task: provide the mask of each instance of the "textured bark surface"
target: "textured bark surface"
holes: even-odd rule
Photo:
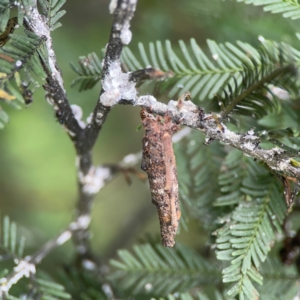
[[[167,247],[173,247],[175,243],[174,239],[177,231],[180,218],[180,209],[178,197],[178,187],[176,163],[175,157],[172,145],[172,136],[179,128],[172,120],[172,118],[167,114],[163,117],[155,116],[144,109],[141,112],[142,123],[145,129],[145,135],[143,139],[143,155],[141,167],[148,175],[152,199],[153,204],[156,206],[158,212],[161,230],[162,244]]]

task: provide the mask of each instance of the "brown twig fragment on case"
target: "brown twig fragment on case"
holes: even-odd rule
[[[144,109],[141,112],[142,123],[145,129],[145,135],[143,139],[143,155],[141,168],[147,172],[148,176],[153,204],[156,206],[158,212],[160,223],[162,242],[163,245],[167,247],[172,247],[176,244],[174,239],[177,231],[181,213],[178,198],[178,186],[176,162],[172,144],[172,136],[180,127],[174,123],[169,115],[165,115],[164,117],[155,116]]]

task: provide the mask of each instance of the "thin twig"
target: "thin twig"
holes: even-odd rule
[[[290,162],[295,155],[291,156],[284,149],[274,148],[265,150],[259,146],[260,138],[259,136],[238,134],[230,130],[222,123],[217,121],[222,117],[218,114],[203,114],[203,110],[198,107],[191,101],[185,101],[178,106],[179,102],[171,100],[168,104],[158,102],[153,96],[148,95],[146,96],[141,96],[133,100],[128,101],[124,100],[119,101],[120,104],[128,104],[142,107],[147,109],[152,112],[162,116],[167,113],[172,116],[173,121],[201,131],[209,138],[213,140],[218,140],[237,149],[241,150],[244,154],[263,162],[275,171],[290,177],[297,179],[298,183],[300,183],[300,168],[294,167]]]
[[[16,267],[14,267],[13,272],[6,277],[0,279],[1,286],[0,287],[0,299],[4,298],[7,294],[12,286],[18,282],[18,281],[24,277],[28,277],[32,274],[35,274],[36,270],[36,265],[40,263],[48,254],[56,248],[62,245],[66,242],[71,238],[72,234],[70,227],[69,227],[60,234],[55,238],[46,242],[37,252],[30,256],[28,256],[23,259],[19,261]]]
[[[46,37],[46,47],[48,55],[48,61],[46,62],[41,61],[44,69],[47,75],[46,82],[48,83],[43,86],[46,91],[46,97],[49,103],[53,105],[56,112],[59,112],[60,116],[59,117],[60,123],[62,123],[69,135],[74,142],[76,146],[82,134],[82,129],[79,125],[73,113],[68,100],[63,83],[61,72],[58,68],[55,53],[53,50],[52,39],[50,34],[50,30],[44,19],[40,14],[37,8],[37,4],[36,0],[32,0],[32,8],[29,15],[25,16],[24,23],[25,27],[33,32],[40,37]]]
[[[114,13],[114,18],[111,30],[109,42],[106,49],[106,53],[103,61],[102,82],[104,82],[108,74],[110,65],[114,63],[119,63],[120,57],[123,49],[123,45],[129,43],[131,39],[130,22],[136,8],[137,0],[118,0],[115,8],[111,6],[111,13]],[[101,95],[105,92],[103,86],[98,101],[94,110],[91,122],[86,129],[84,142],[86,149],[92,149],[94,144],[111,108],[112,107],[103,105],[100,99]],[[83,169],[89,169],[88,162],[82,161],[81,164]],[[111,4],[117,1],[112,0]]]
[[[81,146],[76,153],[78,153],[77,160],[79,184],[79,197],[75,214],[75,219],[79,216],[90,216],[94,197],[98,191],[90,189],[86,186],[86,181],[93,181],[92,177],[97,176],[97,170],[92,164],[91,151],[95,143],[95,142],[111,108],[110,106],[103,105],[100,99],[97,103],[93,113],[91,121],[86,127],[81,142]],[[119,61],[124,44],[128,44],[131,39],[130,22],[133,16],[137,4],[137,0],[119,0],[117,3],[116,8],[113,8],[114,16],[113,24],[111,30],[109,43],[108,43],[103,65],[102,81],[105,82],[106,78],[108,75],[110,66],[113,64],[120,64]],[[85,231],[78,231],[74,236],[75,243],[77,247],[78,254],[82,256],[91,255],[89,244],[89,234],[87,230]],[[99,99],[105,91],[102,87]]]

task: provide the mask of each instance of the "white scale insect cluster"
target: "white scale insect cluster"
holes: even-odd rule
[[[73,113],[74,117],[77,121],[80,127],[84,129],[86,126],[85,122],[82,119],[83,113],[81,107],[75,104],[73,104],[70,106]]]
[[[127,25],[126,23],[121,31],[120,37],[121,41],[124,45],[128,45],[131,41],[132,37],[132,33],[129,28],[130,26],[129,21]]]
[[[101,188],[105,185],[105,181],[111,177],[111,175],[110,168],[106,167],[91,167],[88,173],[89,174],[84,175],[83,173],[79,171],[78,173],[78,177],[80,182],[83,186],[82,188],[83,192],[89,195],[92,195],[98,193]]]
[[[121,69],[120,63],[119,61],[111,62],[108,71],[108,73],[102,83],[103,88],[105,91],[100,97],[100,102],[105,106],[109,107],[115,105],[118,101],[122,99],[127,100],[135,99],[137,95],[137,92],[135,88],[135,83],[129,80],[129,74],[123,73]]]
[[[35,274],[36,270],[35,265],[25,260],[20,260],[15,268],[14,266],[14,271],[15,273],[13,277],[8,280],[6,279],[8,278],[2,278],[0,284],[1,282],[0,293],[0,298],[2,293],[7,293],[11,287],[13,285],[17,283],[20,279],[24,277],[29,278],[31,274]]]

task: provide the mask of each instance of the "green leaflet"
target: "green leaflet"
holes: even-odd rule
[[[241,0],[237,0],[237,2],[245,2],[245,4],[252,4],[256,6],[264,6],[263,10],[265,11],[269,11],[273,13],[281,13],[284,18],[290,18],[293,20],[300,18],[300,6],[298,2],[299,1],[295,1],[289,0],[290,1],[274,0],[246,0],[248,1]]]
[[[72,299],[70,294],[66,292],[64,286],[61,285],[54,282],[53,281],[48,275],[46,279],[42,278],[44,279],[38,277],[33,280],[34,286],[31,291],[31,296],[33,300],[35,296],[36,297],[40,299],[50,300],[55,300]]]
[[[268,254],[275,240],[275,230],[280,230],[286,211],[286,207],[278,179],[273,177],[264,169],[250,159],[241,156],[237,150],[232,150],[228,155],[224,163],[223,171],[219,177],[219,182],[227,197],[223,196],[217,199],[216,205],[228,205],[237,204],[227,220],[225,225],[217,232],[217,259],[230,261],[230,265],[223,270],[223,282],[233,282],[234,284],[228,292],[229,296],[233,297],[238,294],[240,298],[251,299],[256,299],[259,295],[257,289],[252,282],[263,284],[263,277],[259,272],[261,263],[265,261]],[[233,184],[234,188],[230,188]]]
[[[270,300],[293,299],[297,293],[298,289],[297,282],[298,274],[295,266],[287,267],[283,268],[282,265],[277,256],[277,252],[270,254],[266,260],[261,266],[261,272],[264,278],[264,282],[263,286],[258,286],[258,290],[260,293],[262,299]]]
[[[217,291],[215,292],[213,296],[211,295],[208,296],[208,295],[201,291],[196,291],[198,292],[194,295],[193,295],[189,293],[180,293],[182,294],[177,293],[174,295],[168,295],[168,297],[164,298],[155,298],[157,299],[151,298],[154,300],[177,300],[175,299],[184,300],[221,300],[225,299],[222,294]]]
[[[38,275],[37,278],[32,278],[31,284],[27,286],[30,290],[30,297],[27,298],[30,299],[52,300],[55,300],[72,299],[70,294],[66,292],[64,286],[61,285],[54,282],[53,281],[48,275],[47,278],[48,279],[42,278]],[[18,300],[22,299],[11,295],[7,295],[7,299],[12,300]],[[45,277],[45,275],[41,277]]]
[[[12,259],[17,258],[15,259],[19,259],[22,257],[25,245],[25,239],[24,237],[19,235],[17,231],[17,227],[15,223],[10,221],[10,219],[7,215],[3,219],[2,224],[1,241],[0,246],[3,254],[0,257],[0,261],[4,259],[4,261],[8,257]]]
[[[211,99],[218,93],[222,99],[228,99],[231,94],[239,95],[248,88],[255,82],[262,81],[260,85],[251,90],[252,96],[244,100],[243,108],[238,110],[245,112],[247,106],[253,109],[250,114],[255,113],[268,104],[274,106],[263,93],[262,88],[274,81],[280,86],[284,84],[285,88],[292,80],[287,81],[285,76],[275,73],[273,79],[269,75],[281,65],[286,66],[291,63],[291,60],[296,62],[299,60],[298,55],[292,48],[285,44],[280,44],[268,41],[264,41],[259,49],[255,49],[249,44],[238,41],[235,45],[227,42],[223,44],[217,44],[215,41],[209,40],[207,42],[210,53],[208,56],[199,46],[194,39],[191,39],[190,45],[186,45],[183,41],[179,41],[179,46],[180,50],[176,51],[168,40],[164,44],[158,40],[156,43],[149,43],[148,51],[143,44],[139,43],[139,49],[141,60],[131,52],[129,48],[125,48],[122,55],[122,60],[126,70],[132,71],[149,66],[160,69],[165,72],[171,70],[175,76],[158,85],[161,93],[168,91],[169,98],[178,97],[178,94],[189,90],[195,102]],[[289,55],[294,51],[294,56]],[[294,86],[293,91],[297,90]],[[288,89],[292,88],[290,84]],[[224,89],[223,93],[220,92]]]
[[[40,62],[40,57],[45,61],[45,65],[47,65],[47,55],[45,49],[45,39],[37,37],[32,33],[27,31],[25,36],[21,36],[16,34],[11,34],[9,42],[0,48],[0,100],[16,108],[21,108],[21,104],[25,103],[28,104],[32,101],[32,93],[39,85],[39,81],[45,79],[46,75]],[[3,110],[0,110],[0,129],[8,121],[8,117]]]
[[[175,292],[185,291],[202,284],[208,284],[219,281],[220,275],[218,268],[212,264],[207,262],[197,253],[186,247],[178,246],[174,249],[165,248],[160,245],[152,246],[148,244],[142,245],[135,245],[132,253],[126,250],[118,250],[118,260],[111,260],[111,264],[117,270],[113,272],[109,279],[117,281],[120,289],[128,291],[129,294],[144,294],[166,296],[170,293]]]
[[[39,3],[42,9],[42,12],[47,19],[47,23],[51,31],[53,31],[62,25],[58,20],[67,12],[64,10],[60,10],[63,5],[65,4],[66,0],[38,0]]]
[[[181,203],[184,204],[191,215],[202,223],[205,228],[215,228],[216,224],[215,221],[221,210],[213,206],[215,200],[220,194],[219,190],[213,187],[218,186],[218,175],[222,161],[226,154],[224,150],[224,146],[217,142],[211,144],[207,146],[203,144],[204,140],[204,134],[194,131],[179,143],[175,145],[175,150],[178,172],[180,199]]]
[[[72,86],[79,85],[79,92],[89,89],[93,88],[101,79],[102,72],[102,68],[101,61],[96,54],[97,53],[92,53],[85,56],[87,57],[83,56],[79,57],[79,64],[78,68],[75,64],[71,63],[71,68],[80,76],[74,80],[73,81],[71,85]]]

